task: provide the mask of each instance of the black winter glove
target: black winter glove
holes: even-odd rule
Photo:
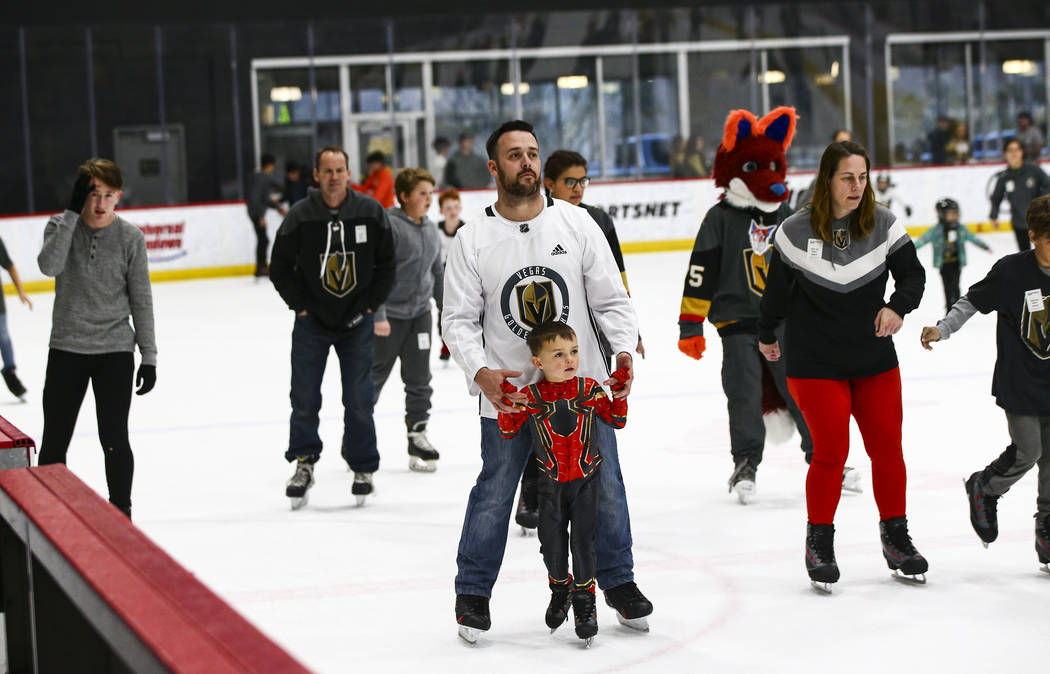
[[[141,364],[136,377],[136,385],[139,387],[136,392],[136,395],[143,395],[151,391],[154,387],[156,383],[156,365]]]
[[[79,213],[83,210],[87,197],[91,190],[91,183],[92,179],[89,174],[80,174],[75,182],[68,206],[68,209],[74,212]]]

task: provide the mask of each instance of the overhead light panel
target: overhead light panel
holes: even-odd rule
[[[1013,60],[1007,60],[1003,62],[1002,67],[1003,74],[1009,74],[1025,76],[1033,76],[1037,75],[1038,71],[1036,63],[1031,60]]]
[[[560,89],[580,89],[588,87],[588,77],[585,75],[571,75],[569,76],[562,76],[557,78],[557,87]]]
[[[775,84],[782,83],[786,80],[786,76],[783,71],[775,70],[768,70],[758,76],[759,82],[770,84]]]
[[[270,91],[270,100],[273,102],[288,102],[297,101],[302,98],[302,92],[300,87],[294,86],[283,86],[281,87],[273,87]]]
[[[514,83],[510,82],[506,82],[501,85],[500,90],[502,95],[509,96],[514,95]],[[522,95],[528,94],[530,90],[530,85],[526,82],[521,82],[518,86],[518,93]]]

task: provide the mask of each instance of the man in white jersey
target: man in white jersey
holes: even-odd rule
[[[519,387],[538,380],[525,339],[532,329],[547,320],[561,320],[575,329],[579,340],[579,375],[610,384],[608,365],[597,336],[599,329],[609,338],[617,368],[630,368],[638,336],[637,319],[606,240],[586,211],[541,194],[539,145],[530,124],[518,120],[502,124],[487,141],[489,171],[496,179],[498,201],[468,220],[452,243],[446,263],[442,330],[450,352],[465,373],[471,395],[480,395],[482,471],[470,494],[457,556],[456,614],[461,636],[472,642],[491,625],[488,601],[501,565],[516,488],[529,455],[531,439],[527,433],[503,440],[497,422],[498,411],[515,411],[502,399],[501,382],[506,378]],[[652,605],[634,584],[629,516],[613,430],[600,424],[596,430],[606,466],[601,473],[601,490],[596,542],[599,586],[623,624],[645,630]],[[506,394],[511,403],[524,403],[523,393]],[[631,380],[615,396],[629,395]]]

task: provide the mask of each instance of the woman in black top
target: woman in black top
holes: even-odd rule
[[[1025,158],[1022,143],[1016,139],[1010,139],[1004,149],[1004,157],[1007,162],[1007,168],[999,173],[991,198],[991,211],[989,217],[994,228],[998,223],[1000,205],[1005,196],[1010,205],[1012,224],[1018,245],[1020,251],[1028,250],[1031,246],[1026,223],[1025,215],[1032,200],[1039,196],[1050,192],[1050,178],[1036,164],[1023,161]]]
[[[849,416],[856,419],[872,464],[873,490],[878,507],[884,556],[891,569],[913,577],[926,572],[927,563],[910,542],[905,514],[906,473],[901,446],[902,405],[898,363],[891,336],[901,328],[904,316],[919,305],[926,277],[908,233],[889,210],[875,204],[874,193],[868,181],[870,162],[866,150],[855,142],[833,142],[823,154],[810,205],[783,222],[774,236],[774,254],[761,307],[758,347],[768,360],[778,360],[782,353],[773,330],[786,318],[784,349],[789,390],[804,416],[813,438],[813,455],[806,486],[808,518],[806,564],[812,582],[825,591],[840,577],[833,550],[833,521],[841,490],[841,475],[849,450]],[[884,300],[887,281],[892,273],[895,287],[889,301]]]

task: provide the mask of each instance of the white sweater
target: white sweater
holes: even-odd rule
[[[503,219],[492,206],[474,215],[457,234],[450,249],[444,278],[443,337],[453,357],[464,371],[471,395],[481,394],[473,379],[482,367],[523,371],[523,376],[511,381],[518,387],[538,380],[525,340],[531,329],[548,319],[566,321],[578,334],[580,364],[578,375],[604,381],[610,374],[596,334],[598,327],[608,338],[614,353],[633,352],[638,336],[637,318],[608,245],[599,227],[584,209],[547,197],[540,215],[524,224]],[[482,397],[481,416],[496,418],[496,409]]]

